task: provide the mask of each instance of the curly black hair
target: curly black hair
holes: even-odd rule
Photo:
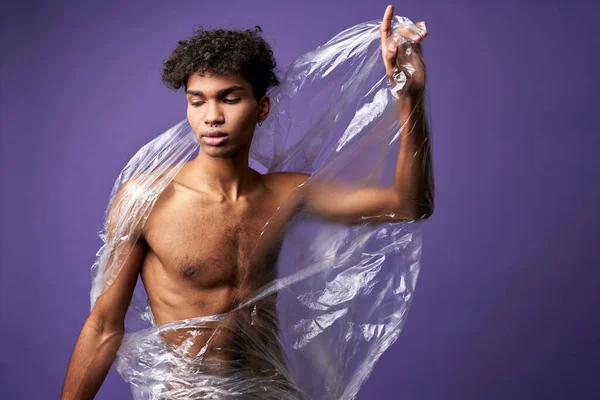
[[[187,87],[188,78],[194,73],[208,73],[227,76],[238,73],[252,85],[255,98],[259,101],[270,87],[279,85],[279,81],[275,73],[276,63],[270,45],[258,34],[263,31],[258,25],[254,29],[242,31],[217,29],[207,30],[199,27],[189,39],[180,41],[178,46],[164,62],[162,81],[169,87],[176,90],[182,86]]]

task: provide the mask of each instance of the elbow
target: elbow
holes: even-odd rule
[[[433,199],[429,196],[425,196],[424,198],[411,196],[410,197],[402,196],[395,196],[394,206],[393,207],[394,211],[392,214],[397,216],[399,221],[410,222],[417,222],[429,219],[432,215],[434,210]]]
[[[423,221],[429,219],[432,215],[434,211],[434,205],[433,196],[430,195],[430,193],[427,193],[422,196],[417,198],[412,201],[412,209],[411,216],[413,217],[413,221]]]
[[[86,324],[90,330],[91,328],[100,339],[103,344],[120,343],[124,335],[124,321],[118,321],[113,318],[102,316],[92,315],[88,319]]]
[[[421,222],[426,220],[430,218],[433,213],[433,208],[427,207],[412,207],[398,214],[406,216],[401,221],[408,222]]]
[[[423,221],[429,219],[433,213],[433,207],[423,207],[419,209],[412,215],[413,219],[411,220],[416,221]]]
[[[124,336],[124,328],[122,327],[111,327],[109,328],[104,330],[101,335],[103,341],[106,342],[116,342],[120,343]]]
[[[99,338],[98,349],[105,349],[112,354],[118,350],[124,337],[124,326],[115,326],[110,324],[105,326],[100,330],[98,332]]]

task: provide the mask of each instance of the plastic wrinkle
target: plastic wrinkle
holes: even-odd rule
[[[150,400],[167,399],[354,399],[382,353],[396,340],[406,320],[418,276],[422,246],[420,221],[402,221],[399,214],[362,215],[362,223],[338,223],[308,212],[298,212],[286,227],[274,275],[225,313],[156,324],[144,287],[138,284],[125,320],[126,332],[114,364],[121,376],[131,385],[134,398]],[[268,119],[256,130],[250,153],[250,166],[262,174],[283,171],[312,173],[306,187],[322,182],[334,183],[354,188],[389,186],[395,174],[401,128],[395,102],[410,85],[416,66],[409,63],[398,67],[399,88],[392,88],[381,61],[380,20],[362,23],[341,32],[325,44],[295,60],[283,70],[280,86],[270,93],[272,108]],[[200,147],[186,119],[143,146],[120,173],[110,195],[103,230],[98,234],[103,243],[92,267],[91,306],[114,283],[161,194],[185,164],[197,155]],[[393,29],[407,28],[416,33],[423,32],[406,18],[394,17]],[[394,33],[391,39],[401,46],[407,41]],[[271,220],[286,211],[283,205]],[[265,227],[258,243],[266,240]]]

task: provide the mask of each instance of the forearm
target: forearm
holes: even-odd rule
[[[107,331],[99,324],[93,322],[88,319],[84,325],[75,346],[66,375],[61,400],[78,399],[93,399],[107,375],[123,337],[123,330],[113,330]]]
[[[396,103],[401,130],[400,137],[400,149],[396,166],[394,183],[392,187],[399,199],[399,205],[417,218],[428,217],[433,211],[434,203],[433,199],[434,187],[432,168],[430,141],[423,94],[401,96]]]
[[[330,182],[313,181],[299,189],[297,193],[303,208],[317,215],[335,222],[352,224],[364,222],[385,222],[412,221],[427,218],[432,214],[434,203],[433,199],[434,189],[431,160],[430,144],[423,102],[413,104],[413,100],[406,95],[400,97],[396,104],[401,128],[399,151],[393,185],[386,187],[354,187],[350,185],[336,185]]]

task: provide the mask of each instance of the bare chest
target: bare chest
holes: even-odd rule
[[[146,225],[144,234],[152,253],[148,265],[144,266],[143,274],[158,276],[173,282],[183,283],[204,289],[238,286],[245,275],[249,264],[250,255],[257,244],[265,225],[276,209],[277,203],[267,197],[235,206],[210,203],[176,193],[165,200],[157,202]]]

